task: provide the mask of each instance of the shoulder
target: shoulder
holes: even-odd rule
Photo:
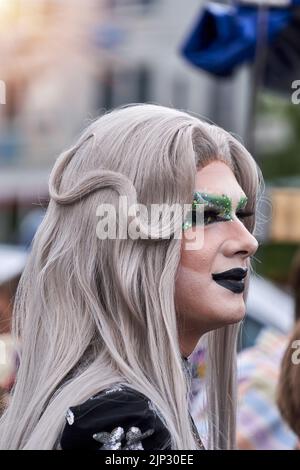
[[[153,404],[145,395],[125,385],[116,385],[101,392],[81,404],[68,409],[66,415],[66,423],[62,435],[60,444],[62,449],[121,450],[137,450],[170,449],[169,445],[170,435]]]

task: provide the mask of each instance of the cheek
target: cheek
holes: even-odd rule
[[[182,314],[188,313],[188,315],[198,314],[204,309],[208,309],[206,304],[210,297],[209,293],[212,285],[213,281],[208,270],[199,269],[195,269],[195,266],[192,267],[180,266],[177,273],[175,288],[175,297],[177,310]],[[192,264],[196,264],[195,259]]]
[[[203,243],[199,249],[194,250],[190,250],[187,248],[189,241],[187,241],[183,238],[182,242],[182,246],[180,263],[181,267],[185,268],[196,273],[201,274],[211,272],[212,266],[219,250],[222,241],[218,235],[217,231],[213,231],[215,232],[205,230],[204,232]]]
[[[197,308],[197,304],[204,304],[205,293],[212,283],[211,270],[216,256],[217,250],[213,245],[206,240],[205,245],[199,250],[186,250],[183,243],[181,255],[180,264],[177,272],[176,281],[176,302],[177,306],[181,312]]]

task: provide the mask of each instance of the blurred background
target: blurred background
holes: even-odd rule
[[[262,197],[257,233],[261,246],[256,256],[255,271],[282,290],[271,290],[261,309],[256,295],[249,306],[253,311],[253,335],[259,326],[256,322],[273,303],[272,299],[275,291],[288,310],[292,312],[288,281],[290,263],[300,241],[300,104],[293,103],[292,97],[297,91],[291,84],[300,77],[300,24],[283,16],[281,29],[275,30],[270,45],[266,26],[274,14],[285,15],[289,2],[284,0],[237,2],[206,2],[202,0],[191,0],[187,3],[180,0],[84,0],[6,0],[0,1],[0,243],[28,246],[47,205],[47,181],[51,167],[59,154],[92,119],[115,106],[131,102],[152,102],[187,110],[207,118],[236,134],[249,148],[262,169],[266,184],[266,191]],[[238,25],[238,33],[225,19],[234,4],[244,11],[234,12]],[[281,328],[290,328],[292,313],[282,319],[282,304],[280,304],[278,321]],[[243,21],[250,32],[243,36]],[[249,337],[246,344],[254,339]]]
[[[113,107],[132,102],[150,102],[183,109],[203,116],[237,135],[247,146],[262,169],[265,180],[265,190],[260,198],[257,237],[261,245],[254,259],[255,275],[249,295],[247,319],[244,324],[241,348],[253,345],[260,330],[268,325],[285,334],[290,331],[294,321],[294,300],[290,284],[291,263],[300,243],[300,38],[299,0],[251,0],[210,2],[202,0],[72,0],[0,0],[0,245],[0,269],[3,273],[1,295],[5,305],[0,312],[2,326],[7,313],[9,285],[16,281],[21,273],[33,235],[43,216],[48,201],[47,182],[50,170],[60,152],[67,147],[90,121]],[[7,334],[8,328],[4,326],[0,332]]]

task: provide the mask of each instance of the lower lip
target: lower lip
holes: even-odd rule
[[[224,279],[215,280],[216,284],[217,283],[223,287],[233,292],[234,293],[238,294],[243,292],[245,286],[243,281],[239,281]]]

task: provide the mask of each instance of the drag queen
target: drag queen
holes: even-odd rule
[[[88,127],[74,146],[59,156],[50,175],[49,186],[50,201],[46,215],[35,236],[30,257],[20,282],[14,308],[14,331],[20,343],[20,366],[10,403],[0,423],[0,449],[203,449],[202,443],[189,412],[190,377],[188,357],[204,334],[208,336],[209,352],[207,392],[210,421],[209,440],[205,448],[226,449],[235,448],[235,410],[236,406],[235,357],[238,327],[245,314],[245,300],[249,278],[250,260],[258,246],[253,234],[257,199],[261,177],[255,161],[242,145],[228,132],[181,111],[155,105],[142,104],[123,107],[102,116]],[[133,204],[164,205],[160,217],[147,219]],[[183,209],[170,217],[169,207],[174,204]],[[125,211],[120,198],[125,198],[131,210]]]

